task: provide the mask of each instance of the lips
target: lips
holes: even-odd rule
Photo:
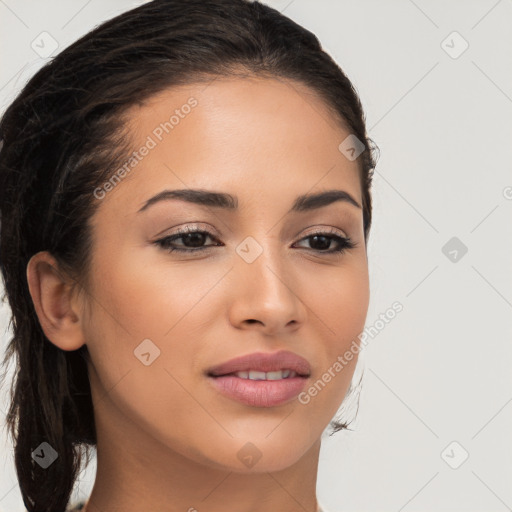
[[[290,351],[280,351],[273,353],[264,353],[260,352],[242,356],[209,368],[206,372],[209,376],[216,377],[232,374],[241,371],[249,371],[270,372],[284,370],[291,370],[296,372],[298,376],[307,377],[311,374],[311,367],[308,361],[302,357]]]

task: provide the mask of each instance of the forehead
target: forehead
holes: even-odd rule
[[[294,198],[317,186],[326,189],[342,187],[361,203],[358,161],[349,161],[337,147],[351,133],[337,121],[314,91],[301,84],[277,79],[245,78],[217,78],[209,82],[176,87],[161,92],[129,110],[126,117],[126,125],[138,157],[121,182],[110,195],[112,200],[129,201],[131,210],[136,211],[148,196],[164,189],[201,188],[231,192],[240,198],[241,206],[258,198],[260,203],[282,201],[285,194]]]

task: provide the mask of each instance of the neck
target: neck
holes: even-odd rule
[[[176,450],[147,434],[145,430],[129,421],[110,401],[105,400],[95,415],[97,436],[97,472],[92,492],[82,512],[132,512],[166,510],[194,512],[204,510],[211,512],[267,512],[274,509],[283,512],[319,512],[316,496],[316,484],[319,454],[321,441],[317,440],[294,464],[278,471],[240,472],[233,468],[214,465],[215,461],[207,460],[201,461],[201,454],[193,453],[187,454],[185,449]]]

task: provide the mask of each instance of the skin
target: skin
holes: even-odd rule
[[[50,341],[63,350],[76,350],[86,343],[91,357],[89,371],[98,437],[96,481],[85,512],[187,511],[290,512],[317,510],[316,484],[321,434],[336,413],[348,389],[357,362],[357,355],[306,405],[295,399],[280,406],[265,408],[247,406],[219,394],[203,374],[210,367],[243,354],[290,350],[309,360],[312,370],[306,390],[328,370],[364,329],[370,295],[362,210],[342,200],[306,213],[287,213],[298,195],[333,189],[345,190],[361,205],[358,161],[347,160],[337,147],[351,133],[337,123],[313,91],[300,84],[273,79],[219,78],[209,84],[182,86],[160,93],[142,105],[131,108],[126,122],[137,150],[156,127],[193,95],[199,104],[105,197],[91,220],[94,238],[89,290],[77,294],[49,252],[35,254],[27,268],[30,290],[43,330]],[[144,202],[164,189],[198,188],[226,192],[238,197],[238,211],[229,211],[175,200],[161,201],[137,214]],[[212,232],[215,238],[204,238],[203,246],[222,244],[195,254],[170,253],[152,242],[187,225]],[[339,255],[327,254],[307,236],[334,227],[338,236],[349,236],[356,246]],[[262,254],[249,265],[235,250],[248,235],[261,245]],[[160,356],[146,367],[133,352],[147,337],[160,349]],[[250,441],[262,455],[251,469],[242,464],[236,453]],[[195,247],[183,238],[173,241],[176,247]],[[334,238],[327,249],[338,246]]]

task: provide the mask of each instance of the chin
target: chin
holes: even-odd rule
[[[308,451],[313,443],[309,442],[304,438],[304,444],[301,445],[299,436],[284,431],[285,436],[279,436],[274,433],[266,438],[260,439],[245,436],[243,440],[232,439],[226,446],[224,452],[216,455],[210,452],[211,458],[224,469],[241,474],[249,474],[275,472],[282,471],[296,464]]]

